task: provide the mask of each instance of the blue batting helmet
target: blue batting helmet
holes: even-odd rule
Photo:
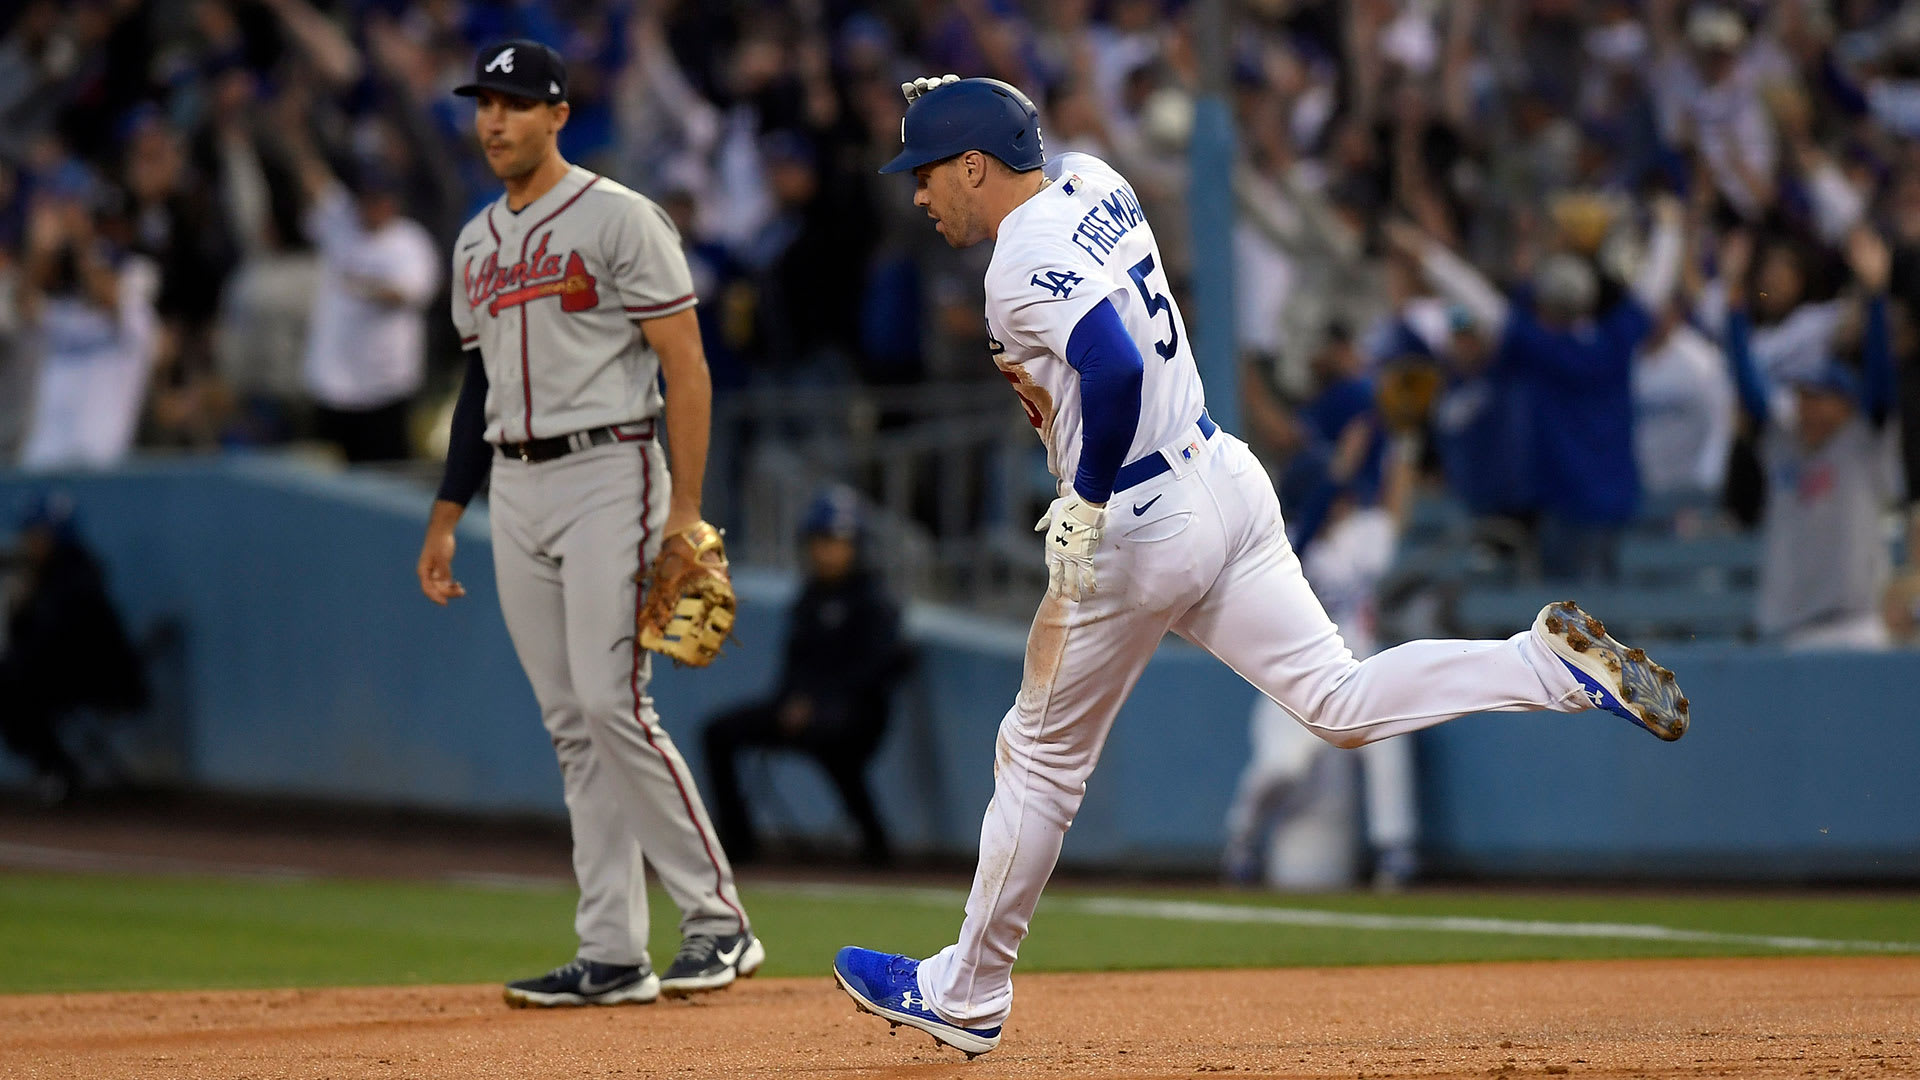
[[[908,106],[902,124],[903,150],[879,171],[883,173],[906,172],[974,149],[995,157],[1014,170],[1024,172],[1043,166],[1045,158],[1038,111],[1028,97],[1008,83],[988,78],[971,78],[944,85],[923,94]]]

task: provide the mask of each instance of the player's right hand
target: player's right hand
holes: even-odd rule
[[[463,586],[452,576],[451,565],[455,550],[455,538],[452,530],[429,529],[417,565],[417,571],[423,593],[432,601],[443,606],[451,599],[463,597],[465,593]]]
[[[1098,588],[1092,559],[1104,529],[1105,509],[1090,504],[1076,494],[1056,499],[1036,526],[1036,531],[1047,532],[1045,556],[1049,574],[1049,594],[1077,602],[1096,593]]]

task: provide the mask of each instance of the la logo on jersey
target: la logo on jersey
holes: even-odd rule
[[[485,66],[484,71],[489,73],[497,71],[513,73],[516,48],[510,47],[504,50]]]
[[[597,282],[576,251],[563,256],[547,252],[550,231],[541,236],[538,246],[526,259],[503,268],[498,264],[498,251],[489,253],[476,270],[470,258],[463,268],[463,281],[470,308],[485,306],[489,315],[497,316],[502,309],[521,305],[550,296],[560,296],[562,310],[569,313],[590,310],[598,305]]]
[[[1031,279],[1031,284],[1046,289],[1058,298],[1064,299],[1069,297],[1074,286],[1082,282],[1085,278],[1070,270],[1050,270],[1043,273],[1035,273]]]

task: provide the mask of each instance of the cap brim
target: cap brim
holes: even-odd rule
[[[918,153],[904,148],[899,154],[879,169],[880,174],[893,174],[909,172],[935,159],[927,159],[923,153]]]
[[[564,96],[540,95],[528,95],[524,87],[493,80],[481,80],[457,86],[452,92],[458,96],[474,97],[483,91],[490,91],[521,99],[552,104],[566,100]]]

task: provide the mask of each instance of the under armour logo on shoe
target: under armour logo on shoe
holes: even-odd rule
[[[505,49],[486,65],[483,71],[488,72],[501,71],[509,73],[514,71],[515,47],[510,47]]]
[[[925,1008],[925,1001],[923,997],[917,998],[913,991],[909,990],[902,993],[902,1007],[906,1009]]]
[[[1590,700],[1593,706],[1597,708],[1606,708],[1606,699],[1604,694],[1598,690],[1587,690],[1586,695]]]

